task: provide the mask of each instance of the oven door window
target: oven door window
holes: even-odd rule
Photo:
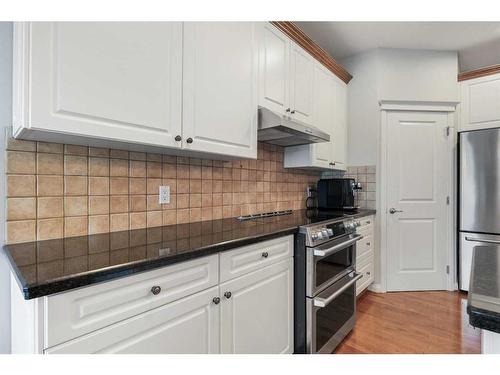
[[[351,245],[330,255],[319,257],[315,257],[315,289],[321,289],[327,286],[333,281],[338,279],[345,273],[347,269],[353,266],[353,261],[354,245]]]
[[[332,349],[338,345],[348,331],[345,326],[355,315],[355,284],[353,284],[327,305],[319,308],[316,306],[314,327],[315,333],[315,346],[316,352],[320,351],[326,344]]]

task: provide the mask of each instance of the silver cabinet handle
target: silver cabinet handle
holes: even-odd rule
[[[500,244],[500,241],[494,240],[478,239],[466,236],[465,239],[467,241],[483,243],[496,244]]]
[[[364,237],[360,235],[353,235],[355,236],[351,239],[347,241],[332,247],[325,250],[317,249],[313,249],[313,255],[319,257],[324,257],[350,246],[359,240],[360,240]]]
[[[319,307],[322,308],[326,306],[330,303],[336,298],[343,292],[351,286],[358,280],[364,276],[361,274],[356,274],[356,276],[348,283],[343,286],[327,298],[314,298],[313,303],[315,307]]]
[[[404,212],[401,210],[397,210],[394,208],[390,208],[389,211],[390,214],[393,214],[399,212]]]

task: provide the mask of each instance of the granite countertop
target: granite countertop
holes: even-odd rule
[[[310,211],[298,210],[288,215],[245,221],[239,221],[234,218],[108,233],[8,245],[3,247],[25,299],[31,299],[97,283],[196,258],[228,250],[277,237],[298,233],[298,227],[309,223]],[[360,217],[373,215],[375,210],[361,210],[357,213],[346,217]]]
[[[467,311],[469,315],[470,324],[475,327],[498,333],[500,333],[500,246],[496,245],[490,245],[488,246],[476,246],[473,252],[472,267],[468,299]]]

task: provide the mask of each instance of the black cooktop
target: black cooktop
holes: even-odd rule
[[[306,212],[306,216],[310,224],[331,220],[343,218],[348,218],[356,215],[360,212],[354,211],[339,211],[329,210],[307,209]]]

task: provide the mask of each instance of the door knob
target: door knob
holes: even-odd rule
[[[399,212],[404,212],[401,210],[397,210],[394,208],[390,208],[389,211],[390,214],[393,214]]]

